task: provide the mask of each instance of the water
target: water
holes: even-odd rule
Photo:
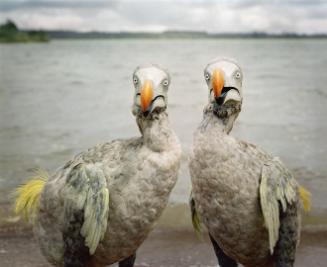
[[[201,120],[203,107],[207,100],[207,92],[203,74],[204,67],[208,61],[217,56],[227,56],[236,58],[243,67],[244,75],[244,96],[243,109],[233,130],[233,135],[254,143],[280,157],[294,172],[300,182],[313,193],[313,213],[327,214],[324,198],[327,188],[327,119],[327,74],[327,40],[289,40],[226,39],[222,40],[91,40],[53,41],[49,43],[0,45],[0,52],[0,206],[10,203],[10,192],[29,177],[31,168],[40,166],[49,170],[54,170],[75,154],[97,143],[138,135],[138,130],[131,112],[133,89],[131,74],[137,65],[148,62],[160,63],[169,69],[172,77],[172,82],[169,93],[169,112],[171,123],[181,140],[184,151],[180,178],[171,196],[171,203],[187,203],[190,185],[186,162],[192,139],[192,133]]]

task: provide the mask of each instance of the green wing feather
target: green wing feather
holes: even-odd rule
[[[101,169],[93,164],[86,164],[80,163],[75,166],[70,173],[67,179],[66,192],[65,191],[67,202],[65,205],[66,217],[69,218],[75,210],[82,210],[84,213],[84,221],[82,225],[80,233],[85,239],[85,244],[89,249],[90,254],[93,255],[99,243],[103,239],[107,229],[108,216],[109,212],[109,192],[106,179]]]
[[[195,207],[195,203],[191,192],[191,194],[190,198],[189,203],[191,210],[192,224],[194,229],[198,236],[201,236],[201,225],[200,218],[197,212]]]
[[[287,205],[295,202],[297,198],[297,194],[298,186],[296,181],[293,177],[290,172],[285,169],[280,161],[276,158],[269,163],[263,165],[260,186],[260,202],[265,224],[268,230],[269,236],[269,241],[270,251],[273,255],[274,248],[279,237],[280,217],[280,206],[285,213]]]

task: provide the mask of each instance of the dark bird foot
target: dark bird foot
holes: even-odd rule
[[[119,262],[119,267],[134,267],[135,259],[136,259],[136,255],[134,252],[134,254],[127,258]]]
[[[215,253],[217,257],[218,261],[220,267],[237,267],[237,262],[232,259],[224,253],[222,249],[220,248],[218,244],[210,234],[209,235],[210,239],[214,248]]]

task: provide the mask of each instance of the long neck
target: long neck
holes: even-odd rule
[[[216,133],[220,135],[222,134],[226,134],[225,125],[223,121],[223,120],[220,119],[211,112],[204,112],[203,119],[200,125],[200,129],[205,132],[211,131],[218,132]]]
[[[212,130],[217,132],[217,134],[221,133],[222,134],[229,134],[232,129],[233,125],[234,122],[238,115],[238,113],[232,113],[228,114],[229,110],[229,108],[226,109],[226,115],[221,111],[219,111],[218,115],[217,113],[214,109],[214,105],[210,104],[209,104],[205,107],[204,111],[204,115],[201,124],[200,128],[207,131]]]
[[[174,142],[176,142],[176,137],[174,133],[171,129],[169,123],[168,117],[166,112],[162,112],[158,113],[150,114],[147,116],[137,116],[137,123],[143,138],[144,144],[150,149],[154,151],[159,152],[164,150],[169,149]]]

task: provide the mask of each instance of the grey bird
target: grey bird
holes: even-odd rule
[[[134,101],[132,110],[141,133],[141,137],[131,138],[125,140],[121,139],[98,145],[76,156],[61,167],[52,176],[40,170],[35,178],[17,189],[19,196],[16,201],[16,212],[30,217],[33,223],[35,235],[43,254],[50,263],[55,266],[73,267],[104,266],[118,262],[120,267],[133,267],[137,249],[146,238],[166,206],[170,193],[176,182],[180,164],[181,150],[179,140],[170,126],[166,110],[167,106],[167,94],[171,79],[169,73],[160,66],[150,64],[136,68],[133,75],[133,81],[135,88]]]
[[[192,183],[191,204],[192,217],[195,228],[199,229],[200,223],[204,224],[207,229],[219,263],[221,267],[233,267],[240,263],[246,267],[292,267],[294,264],[296,248],[299,241],[300,223],[300,197],[306,209],[310,206],[310,193],[300,186],[290,172],[279,159],[260,149],[254,145],[237,139],[229,135],[234,123],[241,109],[243,97],[242,85],[243,73],[238,63],[231,59],[215,59],[206,66],[204,73],[209,92],[209,100],[204,110],[203,119],[194,135],[193,146],[189,164]]]

